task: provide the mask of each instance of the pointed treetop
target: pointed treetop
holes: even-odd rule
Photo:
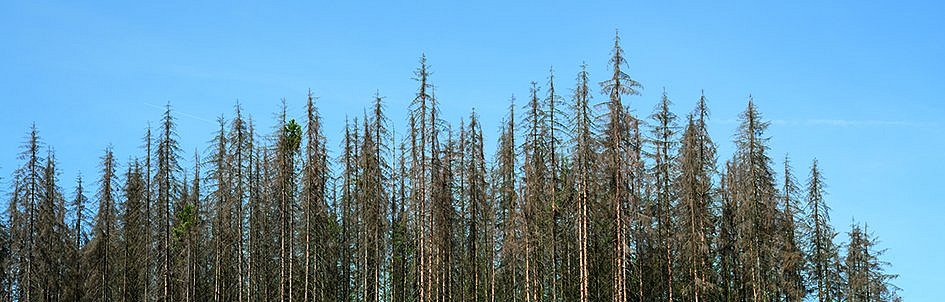
[[[696,110],[697,112],[699,123],[703,128],[705,125],[705,121],[708,117],[709,113],[709,110],[706,103],[706,98],[703,90],[701,90],[700,97],[697,106]]]
[[[614,46],[615,49],[619,49],[620,48],[619,43],[620,38],[619,33],[619,28],[615,28]]]
[[[621,100],[621,95],[639,95],[640,93],[638,89],[642,89],[642,85],[638,82],[632,79],[628,73],[624,70],[627,63],[622,49],[619,43],[619,35],[616,35],[610,61],[613,74],[610,79],[600,83],[603,89],[602,93],[610,96],[611,108],[622,107]]]

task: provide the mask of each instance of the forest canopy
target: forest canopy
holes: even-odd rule
[[[107,147],[92,181],[77,177],[74,192],[63,192],[59,173],[53,148],[44,144],[34,124],[21,148],[0,230],[0,301],[724,301],[898,301],[897,289],[878,241],[865,224],[854,224],[842,235],[831,222],[826,178],[817,161],[796,173],[788,156],[770,154],[767,122],[750,96],[738,120],[734,153],[720,155],[708,130],[709,100],[703,95],[691,111],[677,115],[666,92],[649,115],[637,116],[626,100],[638,94],[643,85],[632,77],[618,37],[611,50],[609,75],[594,83],[583,65],[570,87],[562,89],[552,71],[542,87],[533,82],[525,102],[511,104],[498,134],[485,137],[476,112],[454,124],[442,118],[425,56],[414,73],[417,84],[404,129],[393,130],[379,94],[361,116],[347,121],[343,136],[329,142],[312,92],[308,92],[303,120],[287,119],[285,99],[271,131],[261,130],[238,104],[228,118],[221,118],[204,154],[194,154],[193,167],[182,167],[173,109],[169,103],[159,125],[145,129],[139,154],[121,163]],[[484,154],[486,141],[498,142],[494,154]],[[331,144],[341,145],[337,153],[329,152]]]

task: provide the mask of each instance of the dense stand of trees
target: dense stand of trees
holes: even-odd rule
[[[140,156],[121,161],[106,148],[93,186],[78,178],[70,202],[62,191],[53,149],[42,144],[37,127],[30,128],[11,182],[8,207],[0,231],[0,301],[689,301],[889,301],[898,299],[876,238],[862,225],[852,225],[845,242],[831,225],[825,179],[815,159],[803,189],[786,158],[778,170],[768,147],[767,124],[750,96],[734,140],[738,150],[721,164],[708,128],[709,110],[704,95],[690,113],[678,117],[665,90],[651,115],[638,117],[626,98],[639,94],[641,84],[630,77],[626,58],[617,38],[610,58],[611,74],[596,87],[583,65],[571,93],[562,93],[551,70],[543,89],[533,82],[525,106],[518,107],[514,98],[499,132],[495,154],[489,158],[483,149],[487,139],[475,111],[455,125],[442,119],[425,57],[414,75],[419,85],[410,107],[407,130],[395,136],[379,94],[362,116],[348,120],[337,154],[330,151],[314,96],[309,91],[303,122],[288,119],[284,99],[273,130],[261,134],[238,104],[230,118],[222,117],[205,154],[196,153],[193,167],[182,167],[172,109],[168,106],[158,127],[147,127]]]

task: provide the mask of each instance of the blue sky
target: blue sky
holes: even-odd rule
[[[834,224],[844,232],[852,221],[866,222],[882,241],[904,297],[914,301],[935,301],[945,267],[943,234],[945,205],[938,192],[944,168],[945,62],[945,1],[660,1],[656,4],[585,1],[521,2],[517,1],[359,2],[318,3],[283,1],[268,6],[250,2],[168,1],[137,3],[98,1],[96,5],[43,1],[8,1],[0,11],[0,105],[0,193],[9,193],[9,174],[19,163],[15,157],[31,123],[35,122],[45,142],[55,148],[68,196],[77,173],[96,178],[98,156],[111,143],[119,160],[137,156],[145,126],[161,117],[162,106],[170,101],[177,113],[180,138],[187,160],[212,137],[218,115],[230,116],[237,99],[262,126],[271,125],[281,97],[287,99],[290,116],[302,117],[305,92],[310,87],[318,97],[332,145],[336,145],[345,117],[360,115],[376,90],[386,97],[389,114],[397,125],[404,125],[404,110],[416,87],[411,75],[422,52],[427,54],[445,117],[455,123],[475,106],[484,123],[488,141],[493,141],[511,94],[523,101],[532,80],[544,85],[550,67],[554,65],[559,89],[571,89],[579,64],[586,62],[594,82],[605,79],[614,30],[619,28],[633,77],[644,85],[643,95],[628,99],[637,114],[649,114],[665,87],[680,117],[690,111],[704,88],[712,113],[711,133],[719,144],[721,159],[730,157],[736,120],[750,93],[769,121],[773,157],[779,160],[790,152],[797,175],[805,179],[811,159],[818,158],[826,176]]]

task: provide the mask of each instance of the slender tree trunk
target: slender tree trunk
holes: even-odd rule
[[[146,302],[150,301],[151,273],[152,261],[151,257],[152,243],[152,233],[151,206],[152,202],[151,197],[151,193],[152,189],[151,185],[151,129],[149,125],[146,134],[146,155],[145,159],[146,165],[146,176],[145,174],[146,188],[145,190],[146,194],[145,214],[146,218],[146,238],[147,242],[145,244],[145,265],[144,288],[142,300]]]

